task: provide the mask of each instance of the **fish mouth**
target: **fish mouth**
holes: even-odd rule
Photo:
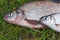
[[[6,21],[7,21],[8,16],[6,15],[2,18]]]

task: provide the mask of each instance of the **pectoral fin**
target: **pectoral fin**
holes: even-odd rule
[[[24,19],[31,24],[36,25],[41,23],[38,21],[34,20]]]

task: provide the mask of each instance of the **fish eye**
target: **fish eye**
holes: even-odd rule
[[[47,21],[48,20],[48,16],[46,16],[42,18],[44,19],[42,20]]]
[[[11,13],[9,13],[8,16],[13,16],[13,14]]]

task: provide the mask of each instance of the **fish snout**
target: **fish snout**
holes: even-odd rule
[[[8,16],[9,15],[4,15],[3,19],[6,20],[7,20]]]

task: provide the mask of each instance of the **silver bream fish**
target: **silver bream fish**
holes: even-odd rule
[[[4,16],[4,20],[10,23],[22,26],[26,26],[32,28],[45,28],[46,26],[40,23],[39,19],[43,16],[56,13],[60,13],[60,3],[57,3],[49,1],[34,1],[36,2],[31,2],[23,5],[21,6],[17,9],[8,13]]]
[[[40,20],[41,23],[51,28],[56,31],[60,32],[60,20],[59,16],[60,18],[60,13],[57,14],[56,12],[55,14],[53,14],[41,17]]]

